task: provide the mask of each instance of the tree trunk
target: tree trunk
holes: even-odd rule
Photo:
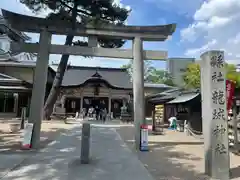
[[[68,64],[69,55],[62,55],[60,62],[58,66],[56,74],[54,79],[53,84],[47,99],[45,103],[43,115],[44,119],[50,120],[51,119],[50,117],[53,111],[53,108],[58,96],[60,91],[60,87],[62,83],[63,77]],[[77,3],[75,3],[72,14],[72,27],[73,31],[75,29],[77,14]],[[72,45],[74,36],[72,35],[67,35],[65,43],[65,45],[69,45],[70,46]]]
[[[62,55],[61,60],[57,69],[56,75],[54,79],[53,84],[47,99],[44,108],[44,113],[43,115],[44,119],[50,120],[50,117],[52,113],[54,105],[56,101],[60,91],[60,87],[62,83],[63,77],[68,63],[69,55]],[[68,36],[67,35],[66,41],[66,43],[69,37],[69,43],[71,39],[74,39]]]

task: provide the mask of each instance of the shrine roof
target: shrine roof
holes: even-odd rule
[[[25,82],[21,80],[11,76],[1,73],[0,74],[0,92],[4,91],[5,92],[15,92],[28,91],[32,91],[30,90],[32,89],[27,87]]]
[[[118,68],[112,68],[92,67],[83,67],[69,66],[66,71],[63,79],[62,86],[76,86],[83,85],[86,81],[90,79],[97,78],[103,80],[107,82],[112,86],[118,88],[128,89],[132,89],[132,85],[130,76],[127,71],[126,69]]]

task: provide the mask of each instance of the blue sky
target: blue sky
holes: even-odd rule
[[[240,30],[237,24],[240,23],[240,0],[157,0],[116,0],[116,3],[131,7],[132,11],[127,21],[128,25],[158,25],[172,23],[177,23],[177,27],[176,31],[170,39],[164,42],[144,42],[144,49],[149,50],[167,50],[169,54],[169,57],[186,57],[190,58],[194,57],[198,59],[199,57],[204,51],[212,49],[220,49],[225,51],[226,57],[231,63],[236,63],[240,64]],[[128,62],[128,60],[116,60],[101,58],[86,59],[81,57],[70,57],[71,64],[89,66],[97,66],[118,67]],[[23,14],[35,15],[17,0],[1,0],[0,3],[1,8]],[[53,36],[53,42],[59,44],[63,44],[65,37],[61,36]],[[153,66],[160,68],[165,68],[165,63],[161,61],[154,61]],[[58,61],[61,57],[51,54],[50,61]],[[39,36],[31,34],[32,40],[36,42]],[[124,46],[124,48],[131,48],[131,43],[127,42]],[[48,12],[42,12],[37,16],[43,16]]]

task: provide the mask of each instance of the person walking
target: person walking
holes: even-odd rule
[[[107,117],[107,109],[105,107],[102,111],[102,118],[103,122],[105,122]]]
[[[95,108],[96,116],[96,120],[99,120],[100,113],[100,109],[97,105]]]

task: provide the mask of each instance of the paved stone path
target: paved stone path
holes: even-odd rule
[[[158,180],[209,180],[209,178],[204,175],[204,146],[201,140],[195,138],[191,136],[187,136],[185,133],[173,131],[165,129],[164,131],[164,135],[152,135],[149,132],[149,144],[150,152],[136,152],[139,158],[154,178]],[[240,156],[235,155],[232,153],[230,153],[230,164],[231,180],[240,180]],[[128,126],[130,127],[118,128],[117,130],[121,136],[125,141],[131,149],[133,144],[134,130],[132,126]]]
[[[19,164],[25,160],[23,159],[26,159],[28,155],[24,154],[25,155],[21,154],[15,154],[11,155],[7,154],[1,154],[0,157],[0,179],[6,175],[10,170]]]
[[[116,131],[115,128],[108,125],[100,125],[93,125],[91,129],[91,164],[87,165],[81,165],[79,160],[80,156],[80,151],[81,129],[80,125],[76,125],[66,133],[62,133],[60,137],[42,152],[25,161],[17,168],[7,174],[2,180],[50,180],[48,179],[57,180],[114,180],[153,180],[153,179],[143,165],[138,159],[126,146]]]

